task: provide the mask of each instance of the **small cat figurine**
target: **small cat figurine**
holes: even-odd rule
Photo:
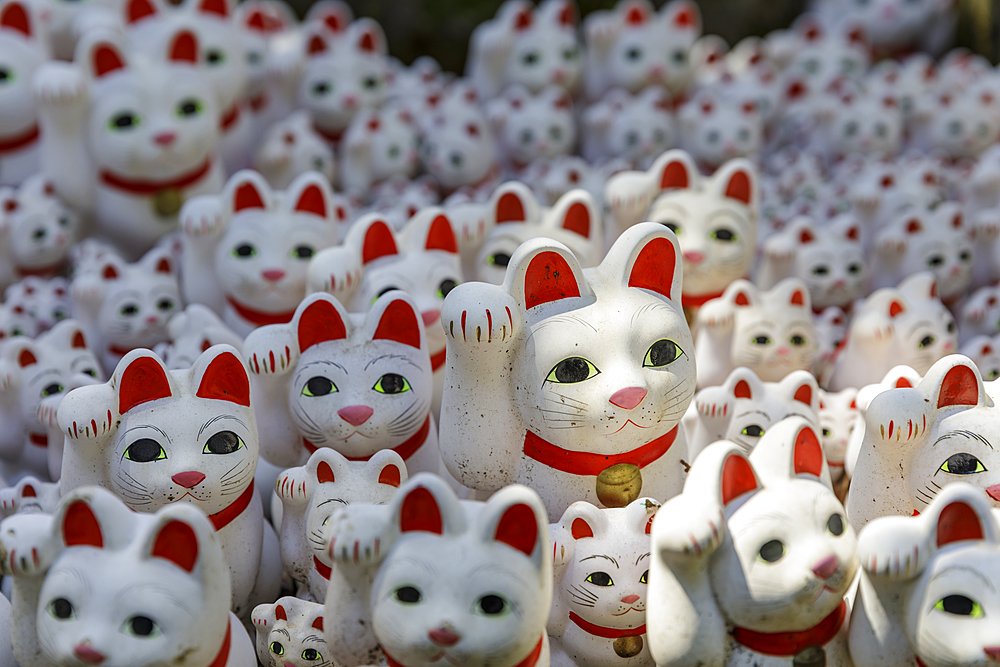
[[[254,662],[253,644],[238,618],[227,610],[230,584],[222,548],[210,520],[193,506],[173,505],[148,514],[133,512],[111,492],[91,485],[66,494],[53,515],[34,513],[20,514],[4,519],[0,550],[4,558],[3,574],[13,576],[13,621],[10,636],[13,653],[21,667],[79,664],[148,667],[173,663],[201,667],[246,667]]]
[[[978,367],[984,382],[991,382],[1000,378],[1000,336],[995,336],[991,338],[987,336],[975,336],[959,348],[959,353],[970,358]]]
[[[735,103],[720,91],[705,87],[694,95],[678,112],[680,145],[709,173],[713,173],[724,164],[736,158],[746,158],[752,161],[758,160],[763,143],[764,127],[763,117],[758,105],[753,101]]]
[[[142,347],[149,348],[168,339],[167,324],[172,316],[183,307],[174,262],[167,249],[153,249],[137,263],[129,264],[111,255],[75,278],[70,287],[74,313],[95,350],[103,368],[109,373],[129,350]]]
[[[1000,659],[1000,633],[990,620],[999,608],[992,575],[1000,565],[1000,530],[997,513],[977,489],[960,481],[944,489],[919,517],[882,517],[874,520],[861,531],[857,548],[863,568],[851,622],[849,646],[856,667],[902,667],[916,664],[923,667],[970,667],[995,663]]]
[[[838,95],[828,95],[828,102],[834,105],[834,112],[820,116],[823,140],[823,149],[830,159],[843,159],[849,156],[863,156],[873,159],[890,159],[895,157],[903,146],[904,128],[904,116],[898,100],[892,95],[877,96],[877,91],[863,92],[858,90]]]
[[[220,344],[201,354],[189,370],[167,371],[159,357],[147,350],[133,350],[122,359],[109,383],[79,388],[69,394],[58,407],[57,420],[66,437],[60,486],[65,493],[82,485],[95,484],[112,490],[132,511],[149,513],[173,504],[189,504],[208,515],[224,552],[232,583],[230,609],[242,618],[248,617],[255,604],[277,598],[280,581],[280,560],[276,535],[264,520],[260,497],[253,488],[259,448],[248,374],[235,348]]]
[[[326,639],[335,663],[344,667],[374,664],[380,646],[390,667],[429,667],[442,661],[467,667],[550,667],[550,655],[546,624],[552,600],[552,558],[545,510],[536,492],[517,484],[500,490],[484,503],[458,500],[446,482],[434,475],[420,474],[402,485],[387,505],[355,504],[337,510],[330,519],[329,550],[333,564],[324,620]]]
[[[472,100],[460,101],[456,99],[450,103],[442,102],[430,117],[421,140],[421,161],[424,168],[437,182],[442,190],[449,194],[460,188],[484,189],[495,182],[499,175],[499,168],[495,137],[490,129],[487,115],[475,104],[476,98],[470,89]]]
[[[16,186],[39,170],[39,127],[36,108],[31,89],[34,73],[51,55],[39,32],[31,13],[31,6],[17,0],[11,0],[0,6],[0,69],[3,82],[0,86],[0,180],[0,186]]]
[[[245,336],[257,326],[288,322],[305,294],[308,263],[318,251],[337,243],[339,232],[332,191],[324,176],[316,172],[307,172],[296,178],[286,191],[273,192],[261,174],[244,169],[231,177],[220,195],[205,195],[186,204],[180,215],[185,236],[182,274],[184,291],[189,301],[202,303],[222,314],[224,323],[238,335]]]
[[[581,121],[582,154],[589,162],[594,163],[610,158],[623,158],[635,169],[648,169],[655,158],[678,143],[678,134],[667,94],[660,88],[652,86],[634,95],[622,89],[615,88],[609,91],[600,100],[585,109]]]
[[[328,145],[323,137],[313,128],[311,118],[306,110],[298,110],[269,126],[263,134],[256,152],[253,163],[253,168],[264,176],[273,189],[286,190],[295,178],[307,171],[314,171],[323,174],[329,182],[334,183],[339,172],[333,149]]]
[[[47,514],[56,513],[61,497],[58,483],[46,482],[30,475],[21,479],[17,484],[0,490],[0,517],[5,518],[21,512],[35,512]]]
[[[992,85],[984,82],[959,91],[951,90],[938,90],[936,94],[925,95],[918,100],[910,127],[910,145],[923,151],[943,153],[953,159],[976,159],[997,142],[1000,132],[1000,122],[997,118],[997,111],[1000,106],[1000,96],[992,89]]]
[[[914,52],[926,52],[938,56],[948,49],[954,38],[954,31],[957,14],[952,3],[927,0],[899,4],[886,0],[875,0],[871,2],[861,2],[857,0],[822,0],[814,5],[820,17],[826,19],[843,20],[845,16],[863,26],[873,53],[878,58],[906,56]]]
[[[22,315],[31,320],[31,326],[24,329],[20,335],[34,336],[50,329],[56,324],[70,317],[73,313],[73,308],[69,284],[65,278],[58,277],[46,279],[34,276],[28,276],[9,286],[4,293],[5,303],[13,309],[17,315]]]
[[[550,534],[553,544],[555,581],[548,629],[552,667],[608,667],[615,665],[654,667],[646,639],[645,615],[650,557],[650,530],[660,503],[650,498],[639,498],[623,508],[599,509],[583,501],[571,504],[558,523],[550,525]]]
[[[204,305],[195,303],[188,306],[182,311],[175,313],[167,323],[167,341],[155,346],[154,351],[162,358],[169,371],[190,368],[201,354],[214,345],[223,344],[229,345],[240,351],[243,345],[243,338],[237,335],[224,324],[216,313]]]
[[[848,388],[838,392],[819,391],[819,411],[818,415],[824,453],[829,467],[832,481],[835,487],[839,485],[845,476],[845,463],[848,445],[853,433],[859,413],[857,404],[858,390],[854,388]]]
[[[77,213],[63,204],[55,194],[55,188],[40,174],[35,174],[26,179],[16,191],[0,189],[0,259],[0,286],[4,286],[24,276],[52,277],[64,270],[72,246],[78,239],[81,223]]]
[[[448,342],[440,431],[441,453],[450,472],[465,486],[488,492],[512,483],[524,483],[539,491],[551,520],[555,522],[572,502],[581,498],[601,507],[622,507],[641,495],[666,499],[680,491],[688,448],[679,422],[694,394],[695,369],[690,332],[680,309],[681,269],[676,237],[662,225],[647,223],[627,229],[597,268],[585,269],[565,246],[542,237],[525,242],[512,255],[502,287],[476,282],[457,286],[447,298],[441,316]]]
[[[662,505],[653,524],[647,614],[649,649],[657,665],[709,665],[777,667],[803,664],[852,665],[847,650],[847,594],[858,570],[857,540],[834,490],[815,428],[797,416],[778,423],[761,440],[748,459],[734,442],[720,441],[707,447],[693,464],[682,494]]]
[[[809,293],[804,282],[797,278],[787,278],[765,292],[749,281],[740,279],[731,283],[719,298],[708,302],[697,313],[695,354],[698,366],[698,387],[719,386],[735,367],[746,366],[765,382],[777,382],[793,371],[811,369],[818,347]]]
[[[313,452],[305,466],[287,469],[276,479],[275,490],[283,506],[280,531],[281,556],[284,569],[299,586],[300,595],[316,601],[325,600],[332,564],[327,546],[326,527],[335,508],[356,503],[384,504],[390,501],[397,488],[408,479],[407,468],[401,457],[393,450],[381,450],[365,461],[352,461],[331,448],[323,447]]]
[[[272,604],[261,604],[253,610],[252,618],[256,631],[256,644],[257,658],[264,667],[334,667],[324,635],[324,605],[287,596],[278,599]]]
[[[505,89],[502,96],[490,101],[486,108],[497,142],[504,156],[509,172],[516,173],[521,172],[537,160],[550,160],[571,153],[577,138],[577,129],[571,98],[563,88],[555,85],[548,86],[533,94],[523,87],[514,85]]]
[[[381,109],[364,109],[356,114],[346,132],[341,149],[341,182],[345,194],[365,199],[371,187],[380,182],[397,177],[409,179],[416,175],[419,164],[418,144],[419,140],[418,128],[410,112],[398,106],[387,106]]]

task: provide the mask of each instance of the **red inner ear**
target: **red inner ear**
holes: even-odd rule
[[[571,525],[571,531],[572,537],[576,540],[593,537],[594,535],[592,528],[583,518],[575,518]]]
[[[417,315],[409,304],[401,299],[396,299],[390,303],[383,313],[373,336],[373,340],[392,340],[415,348],[420,349],[420,332]]]
[[[857,227],[853,226],[848,229],[846,234],[846,238],[853,240],[858,240],[859,236],[859,231]]]
[[[198,64],[198,44],[196,38],[192,32],[184,30],[178,33],[173,40],[170,50],[169,60],[179,62],[186,62],[194,64]]]
[[[794,399],[811,406],[812,394],[812,388],[808,384],[804,384],[797,389],[794,395]]]
[[[25,367],[36,364],[37,360],[35,356],[31,351],[27,349],[23,349],[18,356],[18,362],[20,367]]]
[[[171,389],[165,371],[161,365],[155,358],[144,356],[137,358],[131,362],[122,374],[119,386],[119,414],[123,415],[135,407],[150,401],[171,397]]]
[[[71,348],[86,348],[86,342],[83,333],[77,330],[72,337]]]
[[[496,209],[496,220],[497,224],[514,221],[519,222],[523,222],[526,218],[525,209],[521,200],[516,194],[509,192],[502,195],[498,201]]]
[[[27,483],[21,490],[21,498],[33,497],[37,497],[37,493],[33,486]]]
[[[748,383],[744,380],[740,380],[734,388],[733,393],[735,398],[742,399],[752,399],[752,392]]]
[[[307,54],[312,55],[325,52],[327,48],[326,42],[318,35],[313,35],[308,43]]]
[[[233,210],[235,212],[250,208],[254,208],[261,209],[265,208],[262,196],[252,182],[246,182],[239,185],[236,189],[233,201]]]
[[[275,609],[275,615],[276,621],[278,620],[287,621],[287,615],[285,610],[282,605],[277,605]]]
[[[360,50],[371,53],[376,51],[376,38],[371,32],[367,31],[360,36],[359,45]]]
[[[808,244],[812,242],[815,238],[811,231],[807,229],[803,229],[800,233],[800,242],[803,244]]]
[[[748,492],[758,488],[756,479],[750,463],[742,455],[731,453],[723,464],[722,483],[722,493],[723,505],[726,505],[734,499]]]
[[[523,503],[519,503],[506,508],[498,523],[494,536],[495,540],[506,544],[529,556],[534,550],[538,535],[538,527],[535,513],[529,505]]]
[[[443,520],[436,500],[431,492],[426,487],[417,487],[409,492],[403,501],[400,513],[400,532],[420,531],[443,534]]]
[[[910,234],[918,233],[922,230],[922,226],[918,220],[912,219],[907,223],[906,227],[906,231]]]
[[[912,384],[905,378],[898,378],[895,384],[895,388],[912,388]]]
[[[149,16],[153,16],[157,13],[155,7],[150,0],[130,0],[126,9],[127,19],[130,24],[138,21]]]
[[[937,528],[937,546],[941,546],[962,540],[984,540],[984,532],[978,516],[971,506],[964,502],[956,501],[943,508],[939,516]]]
[[[199,7],[202,12],[214,14],[224,17],[229,17],[229,12],[225,0],[202,0]]]
[[[628,12],[625,18],[625,22],[630,25],[640,25],[646,22],[646,13],[639,7],[632,7]]]
[[[804,473],[811,474],[817,477],[821,475],[824,458],[822,448],[814,431],[811,427],[805,427],[799,431],[795,442],[793,458],[793,468],[794,474]]]
[[[746,293],[739,291],[736,295],[734,299],[734,304],[741,307],[746,307],[751,305],[750,300]]]
[[[677,161],[673,161],[666,165],[661,175],[660,186],[660,190],[673,189],[687,189],[690,185],[690,181],[687,167],[683,162]]]
[[[949,370],[944,377],[939,394],[937,408],[959,405],[977,405],[979,396],[978,384],[973,370],[969,366],[959,365]]]
[[[335,476],[331,467],[326,461],[321,461],[318,465],[316,474],[318,483],[331,483],[335,482]]]
[[[322,616],[318,616],[312,623],[311,627],[321,632],[325,631],[324,630],[324,620]]]
[[[222,400],[230,402],[246,407],[250,407],[250,388],[248,374],[241,360],[231,352],[223,352],[211,361],[204,373],[196,395],[200,398]]]
[[[629,286],[648,289],[661,294],[669,299],[675,268],[676,257],[673,245],[667,238],[657,237],[649,241],[640,251],[632,267],[629,279]]]
[[[336,33],[341,31],[343,28],[343,23],[339,17],[335,14],[329,14],[323,18],[323,23],[332,31]]]
[[[300,354],[312,346],[325,341],[345,339],[347,336],[345,324],[336,308],[331,302],[324,300],[319,300],[310,304],[301,314],[298,321],[297,332]]]
[[[93,53],[93,66],[95,74],[98,78],[102,77],[114,71],[126,68],[124,62],[116,48],[106,44],[102,44],[97,47]]]
[[[85,501],[77,500],[68,507],[63,519],[62,530],[64,543],[68,546],[91,546],[103,549],[103,537],[99,523],[91,508]]]
[[[104,266],[102,273],[102,277],[107,280],[117,279],[119,276],[118,272],[114,266],[109,264]]]
[[[580,296],[580,290],[575,277],[567,261],[556,251],[544,251],[533,257],[525,273],[525,281],[524,286],[526,307],[530,308],[550,302],[562,299]]]
[[[367,264],[372,261],[384,256],[397,255],[398,251],[392,231],[384,221],[378,220],[370,225],[365,234],[362,253],[363,264]]]
[[[562,227],[567,230],[576,233],[585,238],[590,238],[590,232],[591,222],[589,210],[582,202],[575,202],[567,210],[562,223]]]
[[[803,306],[804,304],[804,295],[801,290],[797,290],[792,293],[790,300],[790,304],[794,305]]]
[[[440,250],[454,254],[458,254],[458,248],[455,236],[450,220],[444,214],[439,214],[432,222],[429,228],[425,246],[425,250]]]
[[[165,257],[159,260],[156,266],[156,272],[161,273],[165,273],[169,274],[172,273],[172,266],[170,260]]]
[[[320,187],[314,184],[306,187],[300,195],[294,209],[296,211],[310,213],[325,218],[327,215],[327,209],[326,202]]]
[[[530,11],[522,11],[517,14],[515,25],[515,29],[519,31],[526,29],[532,25],[532,17]]]
[[[725,197],[734,199],[748,205],[751,203],[751,188],[750,177],[745,171],[739,170],[732,174],[725,190]]]
[[[387,464],[380,472],[378,480],[378,484],[385,484],[393,487],[398,488],[401,482],[401,470],[394,464]]]
[[[4,7],[0,14],[0,27],[5,27],[20,32],[26,36],[31,37],[31,32],[30,21],[25,7],[20,2],[11,2]]]
[[[694,13],[690,8],[683,8],[674,16],[674,24],[676,27],[685,28],[694,27],[696,23]]]
[[[185,522],[174,520],[165,524],[160,530],[156,537],[151,553],[153,557],[161,558],[172,562],[185,571],[191,572],[196,564],[199,552],[197,537],[193,528]]]
[[[898,301],[894,301],[890,304],[889,311],[889,315],[890,319],[894,318],[904,312],[905,312],[904,306]]]

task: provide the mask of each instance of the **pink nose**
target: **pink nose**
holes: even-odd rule
[[[683,257],[684,261],[694,264],[698,264],[704,260],[705,256],[703,253],[695,251],[683,252]]]
[[[639,405],[647,394],[647,390],[639,387],[627,387],[616,392],[610,397],[609,402],[616,406],[629,411]]]
[[[445,628],[439,628],[428,632],[429,638],[436,644],[443,646],[453,646],[460,640],[460,636],[453,632]]]
[[[146,319],[147,324],[154,324],[157,322],[157,318],[154,316],[147,316]]]
[[[777,354],[780,356],[787,356],[789,353],[790,349],[786,347],[782,347],[777,350]]]
[[[836,573],[839,568],[840,563],[838,557],[834,555],[826,558],[821,561],[814,566],[813,571],[816,576],[822,579],[828,579]]]
[[[158,144],[163,146],[167,146],[173,143],[176,138],[176,134],[172,132],[163,132],[154,136],[154,141]]]
[[[987,494],[993,499],[1000,502],[1000,484],[996,484],[986,488]]]
[[[639,595],[629,595],[621,598],[621,602],[627,604],[631,604],[639,600]]]
[[[348,108],[353,108],[357,106],[358,102],[355,96],[348,96],[344,98],[344,105]]]
[[[373,413],[373,409],[367,406],[361,405],[354,405],[345,407],[339,410],[337,414],[345,421],[354,426],[359,426],[367,421]]]
[[[286,274],[285,270],[277,269],[270,269],[262,271],[262,275],[266,280],[274,282],[281,280]]]
[[[1000,662],[1000,647],[984,647],[984,652],[989,660],[996,662]]]
[[[424,323],[425,327],[429,327],[440,319],[440,310],[421,311],[421,317]]]
[[[171,479],[177,484],[185,488],[191,489],[203,481],[206,477],[206,475],[200,472],[194,471],[188,471],[173,475]]]
[[[290,662],[285,661],[287,662],[284,663],[284,667],[295,667],[297,666]]]
[[[97,665],[101,663],[105,660],[105,656],[89,646],[81,644],[74,648],[74,655],[81,661],[90,665]]]

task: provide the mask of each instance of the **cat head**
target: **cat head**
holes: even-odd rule
[[[865,296],[867,269],[861,233],[861,224],[853,216],[846,214],[837,217],[825,225],[817,225],[809,218],[801,217],[794,220],[781,233],[795,245],[795,275],[804,281],[809,291],[812,308],[818,311],[831,306],[848,307],[856,300]]]
[[[857,80],[867,71],[871,57],[864,28],[857,23],[848,21],[836,26],[823,26],[815,16],[807,14],[800,17],[794,26],[799,42],[786,74],[801,76],[811,90],[826,91],[830,85],[839,79]]]
[[[1000,99],[988,86],[976,85],[961,91],[944,91],[921,98],[914,112],[913,124],[915,133],[926,150],[941,151],[953,159],[968,158],[975,159],[996,142],[1000,132],[1000,123],[997,119],[997,110]]]
[[[570,96],[562,87],[551,85],[533,94],[521,86],[509,86],[502,95],[488,104],[487,111],[496,136],[508,160],[515,166],[526,166],[538,159],[549,159],[570,153],[576,141],[577,130]]]
[[[728,161],[737,158],[755,158],[761,149],[763,138],[763,121],[758,104],[751,100],[735,104],[718,92],[707,88],[700,91],[682,107],[679,113],[682,143],[693,157],[713,171]]]
[[[260,172],[272,187],[278,189],[287,189],[293,180],[306,171],[320,172],[332,183],[337,173],[337,165],[333,150],[313,127],[308,112],[298,111],[272,124],[264,133],[254,158],[253,168]]]
[[[13,486],[0,490],[0,517],[6,518],[16,513],[35,513],[54,514],[57,510],[61,497],[58,482],[44,482],[33,476],[29,475],[22,478]]]
[[[0,10],[0,84],[0,115],[4,119],[0,125],[0,134],[5,138],[22,135],[31,129],[37,121],[34,99],[31,90],[31,83],[35,70],[49,58],[48,50],[38,33],[38,29],[28,4],[14,0],[4,4]]]
[[[1000,341],[997,337],[981,336],[970,338],[960,349],[960,354],[969,357],[978,367],[985,383],[1000,379]]]
[[[504,28],[511,33],[510,51],[504,65],[503,76],[505,84],[521,85],[533,92],[538,92],[547,86],[554,85],[568,91],[576,90],[580,81],[584,64],[584,53],[577,34],[578,10],[575,3],[570,0],[545,0],[533,11],[528,7],[517,6],[515,11],[499,11],[497,19],[507,24]]]
[[[13,264],[20,275],[54,275],[62,268],[80,232],[80,217],[76,212],[64,205],[56,195],[54,187],[41,173],[27,178],[16,191],[0,192],[0,230],[6,229],[8,249]]]
[[[978,289],[973,292],[961,307],[959,333],[963,344],[973,337],[979,335],[992,336],[1000,332],[1000,288],[986,286]]]
[[[324,605],[287,596],[278,599],[272,604],[262,604],[253,609],[252,618],[256,631],[256,644],[257,658],[266,667],[330,667],[333,663],[328,652],[324,631]]]
[[[409,178],[415,174],[419,165],[418,144],[418,131],[411,113],[402,107],[396,106],[379,109],[365,109],[355,116],[345,135],[342,153],[345,162],[342,177],[347,183],[353,185],[353,171],[359,171],[366,174],[368,183],[381,181],[397,176]],[[348,191],[363,196],[367,187],[364,181],[360,181],[353,187],[344,186]]]
[[[431,116],[430,125],[425,131],[421,147],[421,160],[426,170],[436,179],[443,189],[450,191],[463,186],[476,184],[489,176],[496,164],[496,148],[486,115],[474,106],[451,104],[437,111]]]
[[[888,52],[912,48],[921,42],[922,38],[932,29],[935,21],[942,19],[948,3],[931,0],[914,0],[904,3],[897,3],[890,0],[850,0],[839,4],[837,10],[845,13],[847,17],[863,26],[868,39],[873,46]]]
[[[819,391],[819,423],[821,430],[823,450],[831,470],[831,475],[838,479],[843,473],[843,467],[849,441],[856,426],[856,420],[859,413],[857,403],[858,389],[849,388],[838,392]]]
[[[168,322],[167,328],[169,340],[161,346],[157,346],[156,352],[163,360],[169,370],[185,369],[191,367],[200,355],[214,345],[223,344],[229,345],[238,350],[242,349],[243,339],[228,328],[214,311],[201,304],[191,304],[182,311],[175,313]]]
[[[890,158],[896,155],[902,145],[903,137],[903,114],[898,101],[895,96],[887,95],[879,96],[872,94],[864,95],[856,91],[840,96],[835,112],[827,118],[830,122],[828,134],[834,154],[839,156],[862,155],[877,158]]]
[[[69,286],[67,279],[59,277],[46,279],[34,276],[27,276],[17,283],[9,286],[5,291],[5,304],[10,306],[15,315],[28,317],[38,332],[47,331],[57,323],[71,316],[73,310]],[[27,329],[20,335],[33,335]]]
[[[659,87],[650,87],[637,94],[633,95],[622,89],[612,89],[597,103],[588,108],[584,113],[583,122],[587,130],[586,135],[597,134],[603,137],[602,151],[606,156],[623,158],[639,169],[648,169],[656,157],[677,143],[678,133],[667,94]]]

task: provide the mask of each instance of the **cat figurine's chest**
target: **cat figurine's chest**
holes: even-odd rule
[[[0,186],[15,186],[37,171],[39,166],[39,130],[37,114],[30,87],[33,74],[41,64],[51,57],[42,42],[27,5],[20,2],[6,3],[0,13],[0,51],[4,54],[0,59],[0,68],[4,73],[4,83],[0,91],[0,115],[4,119],[0,124]]]
[[[54,186],[45,180],[44,176],[39,174],[29,177],[17,190],[0,195],[0,236],[5,236],[5,250],[0,270],[0,283],[28,276],[53,277],[66,265],[71,249],[79,234],[80,222],[79,215],[64,205],[55,194]]]

